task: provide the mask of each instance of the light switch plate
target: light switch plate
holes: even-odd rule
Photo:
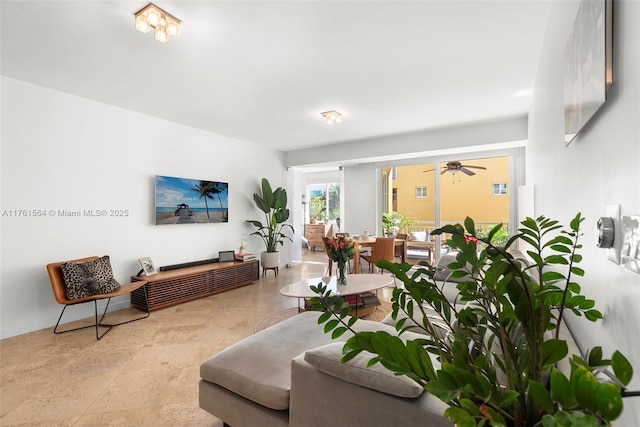
[[[606,206],[606,211],[605,216],[613,218],[614,222],[615,238],[614,236],[613,246],[607,250],[607,258],[611,261],[619,265],[621,260],[622,236],[621,209],[619,204],[612,204]]]

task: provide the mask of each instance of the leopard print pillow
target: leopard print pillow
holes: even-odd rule
[[[95,260],[80,263],[72,262],[63,263],[61,266],[66,289],[66,294],[68,299],[76,299],[94,295],[110,293],[119,288],[120,284],[114,279],[109,256],[104,256]]]

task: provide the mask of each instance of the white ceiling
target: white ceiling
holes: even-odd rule
[[[180,36],[164,44],[134,29],[134,13],[148,3],[144,1],[1,1],[1,73],[10,77],[238,139],[255,142],[284,151],[320,145],[526,114],[531,97],[513,94],[533,87],[550,0],[448,1],[157,1],[157,5],[183,21]],[[323,122],[319,113],[334,108],[345,115],[342,123],[330,126]]]

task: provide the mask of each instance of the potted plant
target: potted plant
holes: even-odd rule
[[[483,238],[477,233],[474,222],[468,217],[463,224],[451,225],[434,230],[433,234],[450,234],[447,244],[457,252],[456,261],[448,265],[451,278],[458,278],[458,301],[466,305],[461,308],[447,299],[436,277],[436,270],[424,262],[414,271],[409,264],[395,264],[381,259],[376,265],[388,270],[404,283],[404,287],[394,289],[392,304],[398,335],[411,328],[422,328],[430,338],[405,340],[386,332],[358,332],[345,343],[342,361],[348,361],[364,350],[373,354],[370,364],[378,362],[398,375],[406,375],[421,384],[428,391],[449,405],[444,415],[458,426],[581,426],[608,425],[622,412],[622,397],[636,394],[625,389],[634,372],[627,359],[617,350],[609,360],[604,358],[600,347],[592,348],[585,361],[580,355],[569,355],[567,343],[559,334],[564,313],[567,309],[594,322],[602,317],[593,301],[582,296],[576,279],[585,273],[578,265],[583,257],[579,254],[582,218],[579,213],[566,229],[553,220],[543,217],[523,221],[519,233],[500,246],[494,242],[503,225],[497,225]],[[318,320],[337,338],[355,323],[323,284],[319,284],[316,288],[321,307],[329,311]],[[518,240],[532,248],[526,252],[531,260],[515,258],[508,250]],[[571,373],[567,376],[557,368],[560,361],[569,362]],[[602,382],[595,376],[598,371],[608,372],[609,381]],[[432,362],[432,357],[441,363],[438,369]],[[437,322],[428,311],[437,312]]]
[[[399,220],[399,214],[394,211],[389,212],[382,213],[382,224],[383,234],[388,237],[393,235],[397,231],[398,227]]]
[[[245,220],[253,225],[257,229],[251,235],[259,236],[265,244],[266,250],[261,253],[261,263],[264,268],[272,268],[279,266],[279,259],[278,246],[283,246],[285,239],[293,240],[285,232],[288,228],[293,234],[294,230],[290,224],[286,223],[289,217],[289,209],[287,209],[287,195],[286,190],[280,187],[273,190],[267,179],[263,178],[261,182],[261,194],[254,193],[253,197],[257,207],[264,213],[265,219],[264,223],[258,220]]]

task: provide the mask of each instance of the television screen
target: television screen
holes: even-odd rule
[[[564,74],[565,139],[565,144],[569,144],[606,101],[606,93],[612,82],[612,5],[611,0],[588,0],[581,3],[571,32],[566,46]]]
[[[228,222],[228,183],[215,181],[182,178],[162,176],[155,176],[155,225],[173,224],[214,223]]]

